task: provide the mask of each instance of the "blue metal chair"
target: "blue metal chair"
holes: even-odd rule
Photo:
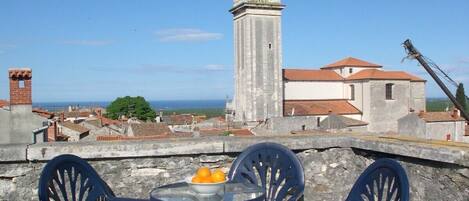
[[[118,200],[122,201],[127,200],[134,200],[136,199],[121,198],[117,198],[107,184],[103,181],[92,167],[84,160],[77,156],[65,154],[67,155],[61,155],[54,158],[46,164],[40,176],[38,192],[39,198],[40,201],[47,201],[51,200],[60,201],[106,201],[110,200],[114,201]]]
[[[265,194],[265,200],[272,201],[277,201],[284,200],[295,201],[302,197],[305,185],[304,182],[304,174],[302,166],[300,162],[294,153],[286,147],[282,145],[274,143],[261,143],[249,147],[242,152],[233,163],[228,176],[231,182],[249,183],[261,186]]]
[[[357,180],[347,198],[346,201],[409,201],[409,185],[406,173],[402,166],[397,162],[391,159],[379,159],[369,166],[360,176]]]

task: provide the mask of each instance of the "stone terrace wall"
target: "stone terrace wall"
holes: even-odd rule
[[[59,154],[70,153],[86,158],[118,196],[141,198],[148,198],[151,189],[161,185],[178,181],[192,174],[199,165],[228,168],[236,156],[247,146],[263,141],[271,141],[284,144],[296,152],[304,167],[306,180],[305,200],[344,200],[360,173],[377,158],[390,157],[399,161],[407,171],[411,186],[411,200],[462,200],[469,200],[469,165],[468,154],[469,148],[461,144],[430,143],[417,141],[367,136],[318,136],[262,137],[236,138],[232,137],[185,139],[166,141],[99,142],[86,142],[27,145],[10,145],[0,147],[0,200],[37,200],[37,186],[41,170],[47,161]]]

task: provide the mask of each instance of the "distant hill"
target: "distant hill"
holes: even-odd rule
[[[453,103],[447,98],[427,98],[426,103],[426,107],[427,111],[431,112],[440,111],[445,111],[447,108],[450,109],[453,107]]]

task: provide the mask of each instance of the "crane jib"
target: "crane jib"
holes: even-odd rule
[[[460,112],[462,117],[467,121],[465,122],[469,122],[469,116],[461,105],[456,99],[446,86],[432,69],[430,66],[430,62],[413,46],[412,42],[408,39],[404,41],[403,45],[409,57],[412,58],[416,59],[424,68],[436,82]]]

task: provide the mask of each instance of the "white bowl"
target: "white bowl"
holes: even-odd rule
[[[224,185],[227,181],[227,179],[224,180],[226,181],[214,183],[193,183],[192,180],[193,177],[187,177],[185,180],[188,185],[189,185],[191,189],[197,193],[202,196],[208,196],[217,194],[223,187]]]

